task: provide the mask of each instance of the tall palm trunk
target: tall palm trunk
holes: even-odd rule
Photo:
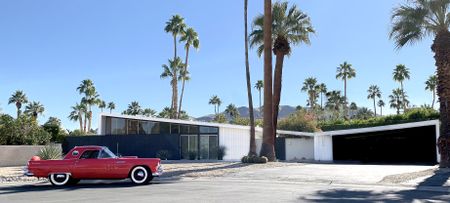
[[[447,29],[438,33],[437,34],[432,46],[432,50],[435,54],[434,58],[436,62],[438,80],[437,91],[440,104],[440,112],[441,130],[440,136],[438,140],[438,144],[439,150],[441,157],[440,163],[440,167],[450,167],[450,110],[449,106],[450,94],[450,33]]]
[[[321,105],[321,109],[323,109],[323,105],[322,98],[323,94],[324,93],[320,92],[320,99]]]
[[[284,54],[282,53],[277,53],[276,55],[275,72],[274,76],[273,93],[273,127],[274,135],[273,133],[274,138],[274,142],[275,144],[277,125],[278,118],[280,99],[281,99],[282,79],[282,73],[284,58]]]
[[[170,118],[174,118],[174,110],[176,113],[177,107],[176,103],[177,101],[177,79],[176,70],[174,74],[173,72],[173,76],[172,93],[172,100],[171,109]],[[173,35],[174,49],[174,62],[177,58],[177,36],[175,35]]]
[[[380,116],[383,116],[382,111],[382,106],[380,106]]]
[[[250,67],[248,57],[248,31],[247,29],[248,25],[247,18],[247,14],[248,0],[244,0],[244,21],[245,27],[244,31],[245,43],[245,62],[246,70],[247,92],[249,106],[250,126],[250,143],[248,155],[257,155],[256,149],[255,132],[255,125],[254,118],[253,103],[251,87]]]
[[[273,122],[272,89],[272,29],[264,29],[264,112],[263,141],[260,154],[262,156],[266,156],[270,162],[275,160],[274,139]],[[264,28],[271,28],[272,25],[271,0],[264,0]]]
[[[89,115],[88,119],[89,117],[88,124],[87,132],[90,132],[91,128],[92,118],[92,112],[90,109],[89,112],[88,111]]]
[[[345,98],[344,105],[344,118],[347,119],[348,119],[349,115],[348,117],[348,109],[347,105],[348,101],[347,94],[347,79],[344,79],[344,100]]]
[[[18,102],[16,102],[17,114],[17,120],[19,117],[21,112],[20,108],[21,109],[22,104]]]
[[[405,94],[403,85],[403,81],[400,81],[402,93],[403,93],[402,97],[403,105],[403,113],[405,113],[407,108],[407,105],[405,101],[405,97],[404,94]]]
[[[81,117],[83,117],[81,112],[79,112],[78,115],[79,118],[78,121],[79,119],[80,131],[83,132],[83,118]]]
[[[432,109],[434,109],[435,99],[436,92],[434,89],[432,92],[433,96],[432,99],[433,97],[432,102],[432,107],[431,105]]]
[[[261,116],[263,112],[262,111],[262,110],[261,99],[262,101],[261,96],[261,91],[259,88],[258,92],[259,90],[259,109]]]
[[[177,116],[178,120],[180,117],[182,105],[183,98],[185,86],[185,77],[183,77],[182,80],[182,87],[180,96],[178,112]],[[186,47],[186,56],[184,70],[183,70],[185,73],[186,74],[188,66],[189,47],[190,46]]]
[[[375,118],[377,114],[376,113],[376,100],[374,97],[373,100],[374,110]]]
[[[87,121],[88,117],[87,113],[88,115],[88,112],[85,112],[84,115],[84,120],[83,133],[87,132],[86,131]]]

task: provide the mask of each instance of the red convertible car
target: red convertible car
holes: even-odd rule
[[[153,178],[162,174],[163,169],[158,158],[116,157],[107,147],[101,146],[78,146],[69,151],[63,160],[41,160],[36,155],[29,161],[25,170],[25,175],[39,177],[47,177],[52,184],[56,186],[60,186],[70,184],[76,184],[82,179],[123,179],[130,178],[134,184],[148,184]]]

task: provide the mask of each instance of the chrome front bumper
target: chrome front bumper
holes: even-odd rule
[[[31,172],[29,170],[28,172],[28,167],[23,167],[23,173],[25,176],[29,176],[30,177],[35,175]]]
[[[154,177],[158,177],[163,174],[163,169],[162,165],[158,165],[157,169],[155,173],[152,173],[153,178]]]

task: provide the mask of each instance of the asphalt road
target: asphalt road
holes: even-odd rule
[[[357,202],[361,201],[378,202],[448,202],[450,198],[450,191],[433,191],[408,187],[369,185],[362,185],[304,182],[275,181],[267,180],[255,180],[232,178],[201,178],[199,179],[169,180],[161,180],[155,179],[150,185],[136,186],[127,181],[93,181],[83,182],[75,186],[56,188],[48,184],[20,184],[0,185],[0,202],[78,202],[161,202],[279,202]]]

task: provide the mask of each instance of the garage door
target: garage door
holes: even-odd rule
[[[435,126],[424,126],[426,127],[421,127],[402,129],[398,130],[384,131],[357,134],[333,136],[333,159],[336,161],[359,161],[365,163],[375,163],[422,164],[434,164],[437,162],[436,157],[436,137]]]

